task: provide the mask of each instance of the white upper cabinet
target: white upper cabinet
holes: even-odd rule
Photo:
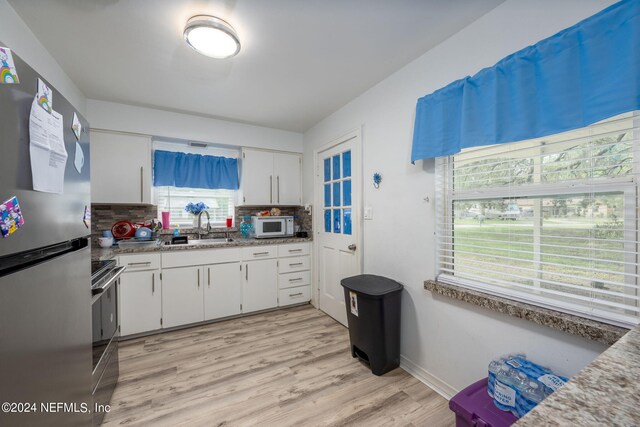
[[[91,130],[91,195],[92,203],[102,203],[151,204],[151,137],[147,136],[104,131]]]
[[[301,158],[299,154],[250,149],[244,148],[242,156],[242,170],[241,185],[242,195],[241,204],[246,205],[301,205]]]
[[[248,150],[244,149],[242,159],[242,169],[241,184],[243,195],[242,204],[249,205],[270,205],[273,201],[273,152],[257,150]]]
[[[280,205],[301,205],[301,158],[299,154],[278,153],[274,153],[274,173],[275,177],[274,188],[274,203]]]

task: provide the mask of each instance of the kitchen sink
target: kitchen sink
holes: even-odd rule
[[[189,245],[194,245],[213,244],[224,244],[228,243],[227,239],[223,238],[213,238],[209,239],[189,239],[188,244]]]

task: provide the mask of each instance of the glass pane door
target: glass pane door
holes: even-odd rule
[[[351,220],[352,208],[351,157],[351,151],[348,150],[341,153],[328,157],[323,160],[324,194],[324,232],[328,233],[352,235],[352,224]]]

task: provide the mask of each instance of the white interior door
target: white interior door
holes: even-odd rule
[[[360,141],[359,133],[355,133],[334,142],[317,152],[316,161],[316,216],[317,260],[319,287],[319,308],[347,327],[347,320],[343,288],[340,283],[343,278],[361,274],[360,222],[361,200]]]

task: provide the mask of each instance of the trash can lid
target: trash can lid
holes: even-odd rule
[[[375,296],[379,296],[394,292],[400,291],[403,289],[403,285],[391,279],[382,276],[366,274],[346,278],[341,280],[341,285],[347,289],[351,290],[364,295]]]

